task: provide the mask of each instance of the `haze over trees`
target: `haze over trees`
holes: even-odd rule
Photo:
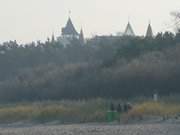
[[[30,44],[20,45],[15,42],[17,41],[11,41],[1,44],[0,49],[0,102],[10,102],[29,101],[50,100],[73,99],[87,99],[100,97],[105,98],[128,98],[140,96],[151,96],[155,91],[163,95],[176,94],[180,94],[180,52],[180,33],[178,32],[175,34],[169,32],[159,33],[153,38],[135,37],[124,36],[120,37],[107,36],[101,37],[95,37],[88,40],[83,46],[79,41],[74,39],[70,44],[65,47],[63,45],[52,38],[43,43],[39,41]],[[176,19],[180,18],[178,13],[175,13]]]

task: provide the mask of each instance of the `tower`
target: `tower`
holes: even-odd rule
[[[124,33],[125,36],[133,36],[134,38],[135,34],[129,21],[128,23]]]
[[[79,35],[74,26],[72,22],[70,17],[69,17],[66,25],[63,29],[62,27],[62,36],[65,37],[75,38],[79,36]]]
[[[51,39],[51,42],[54,43],[55,41],[55,37],[53,32]]]
[[[79,35],[79,40],[82,45],[85,43],[83,31],[82,27]]]
[[[146,33],[146,37],[149,38],[153,38],[153,33],[151,25],[151,23],[149,23],[148,28]]]
[[[61,32],[61,36],[56,39],[65,46],[65,47],[71,43],[71,41],[75,40],[73,39],[78,39],[79,41],[79,34],[76,30],[74,26],[70,17],[70,15],[68,19],[68,20],[65,26],[66,27],[63,27]]]
[[[65,47],[68,45],[70,45],[73,41],[75,44],[76,40],[78,44],[79,42],[82,46],[85,42],[84,37],[83,30],[81,29],[80,33],[78,33],[73,24],[70,16],[70,10],[69,13],[69,17],[67,22],[65,26],[65,27],[62,28],[61,32],[61,36],[56,39]]]

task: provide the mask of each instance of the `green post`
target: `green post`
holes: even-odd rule
[[[114,120],[118,120],[118,116],[119,118],[118,114],[120,114],[116,111],[114,111]]]
[[[115,111],[108,111],[107,114],[107,120],[108,122],[112,122],[118,119],[118,113]]]
[[[107,120],[108,122],[112,122],[113,120],[113,112],[111,111],[107,111]]]

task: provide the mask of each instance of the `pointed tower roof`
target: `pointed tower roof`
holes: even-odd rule
[[[55,37],[53,32],[51,39],[51,42],[55,42]]]
[[[146,37],[153,37],[153,33],[152,28],[150,23],[149,22],[148,28],[146,33]]]
[[[124,33],[125,36],[135,36],[135,34],[129,21],[128,23]]]
[[[82,45],[83,44],[85,43],[84,37],[83,30],[81,27],[80,36],[79,34],[79,39]]]
[[[80,36],[84,38],[84,36],[83,29],[81,27]]]
[[[62,29],[62,35],[66,35],[77,36],[79,35],[74,26],[72,22],[70,16],[65,27],[63,28]]]

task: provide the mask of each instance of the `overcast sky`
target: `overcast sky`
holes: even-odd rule
[[[102,35],[120,32],[124,31],[124,30],[129,18],[130,21],[136,34],[141,35],[145,33],[149,20],[151,20],[154,32],[163,31],[167,29],[172,23],[172,19],[170,15],[170,11],[180,11],[180,0],[0,0],[0,42],[8,40],[15,40],[15,39],[19,42],[24,43],[39,40],[43,41],[54,32],[56,37],[61,34],[61,29],[66,23],[68,16],[68,11],[71,10],[71,17],[74,24],[78,31],[79,31],[82,26],[86,37],[89,37],[98,34]]]

